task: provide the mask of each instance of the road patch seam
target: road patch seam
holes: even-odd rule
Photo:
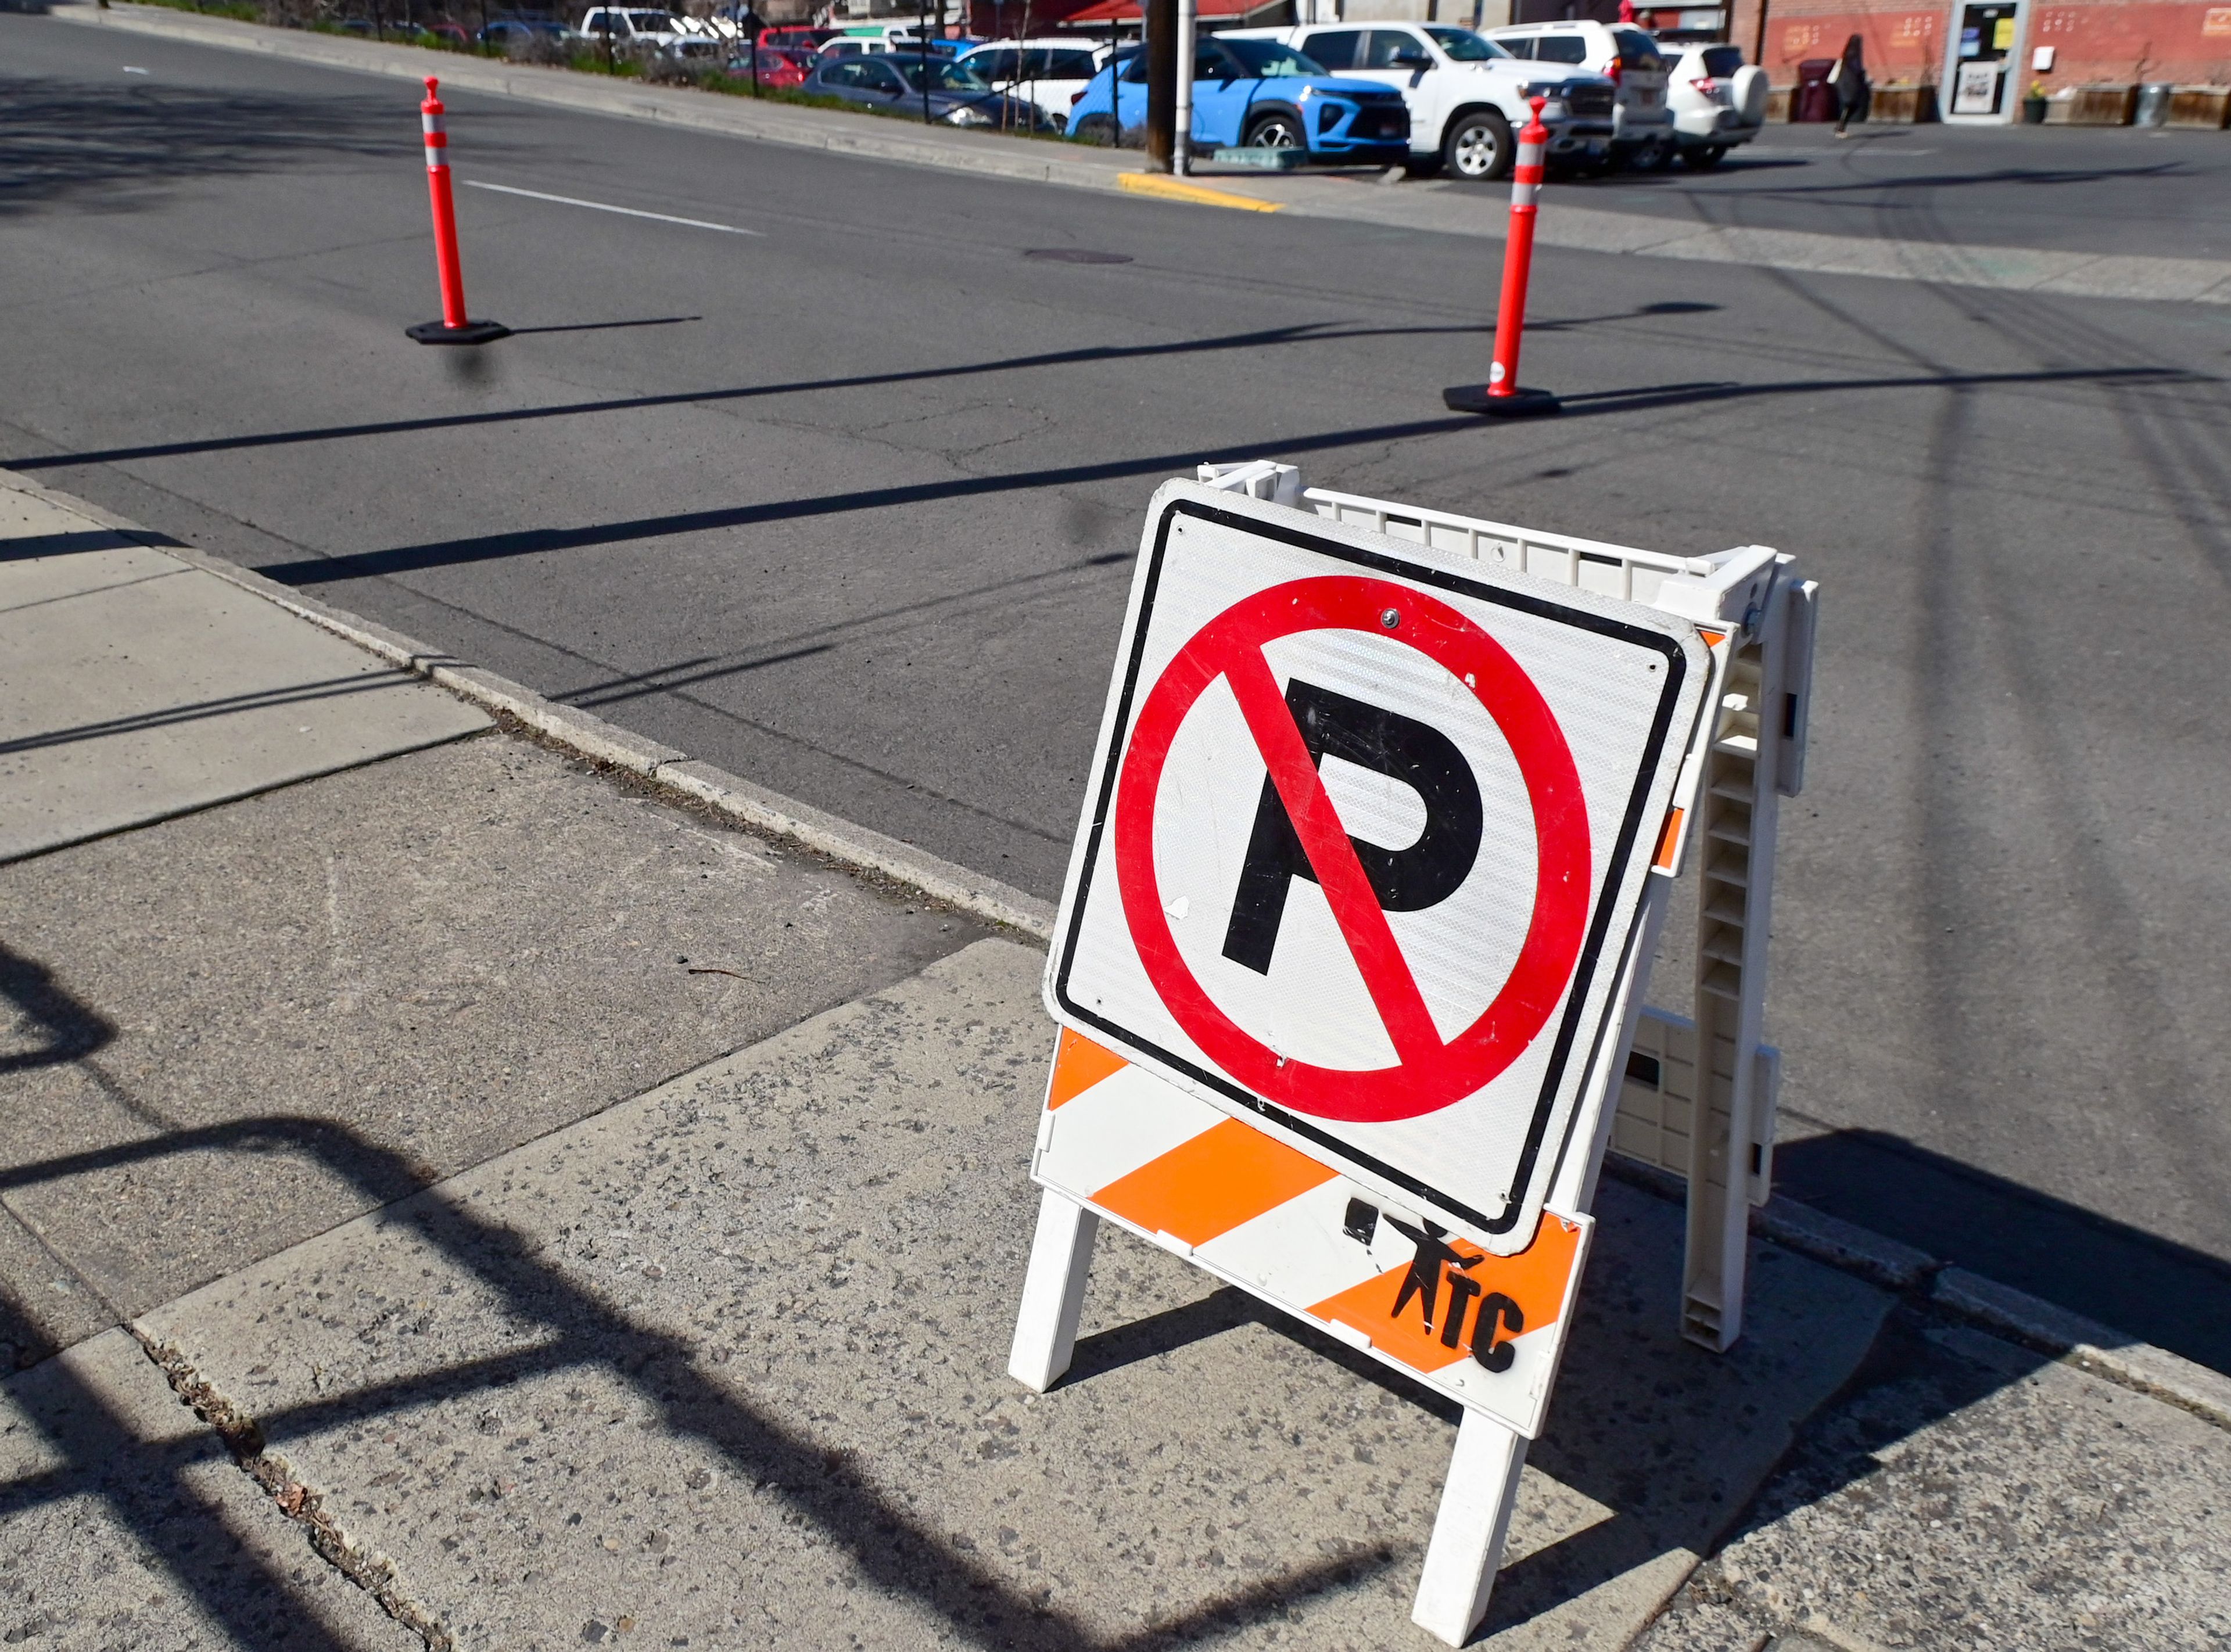
[[[641,780],[669,798],[711,810],[750,829],[799,843],[843,866],[892,881],[938,901],[1044,941],[1051,938],[1055,910],[1051,903],[650,740],[365,619],[308,597],[206,552],[178,545],[83,500],[0,469],[0,483],[77,513],[114,532],[153,545],[528,729],[559,750]],[[1762,1238],[1934,1307],[2231,1430],[2231,1378],[2016,1289],[1967,1272],[1895,1240],[1778,1196],[1750,1214],[1751,1230]],[[1606,1172],[1672,1199],[1686,1198],[1681,1178],[1613,1152],[1604,1157]]]
[[[312,1549],[336,1572],[370,1596],[388,1617],[419,1638],[429,1652],[457,1652],[456,1637],[434,1612],[407,1593],[395,1563],[382,1552],[363,1549],[325,1509],[320,1494],[298,1479],[283,1458],[270,1450],[256,1422],[204,1378],[175,1345],[160,1340],[136,1320],[125,1326],[183,1404],[217,1436],[237,1466],[290,1522],[302,1527]]]

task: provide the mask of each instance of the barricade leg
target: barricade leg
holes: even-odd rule
[[[1482,1412],[1466,1410],[1460,1426],[1413,1612],[1413,1621],[1452,1647],[1462,1647],[1484,1615],[1506,1541],[1528,1444],[1524,1436]]]
[[[1099,1218],[1095,1213],[1060,1194],[1047,1189],[1043,1195],[1008,1369],[1011,1375],[1034,1392],[1045,1392],[1070,1367]]]

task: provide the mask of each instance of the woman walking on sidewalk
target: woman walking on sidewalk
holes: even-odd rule
[[[1839,100],[1839,116],[1835,135],[1840,138],[1849,136],[1846,127],[1855,117],[1864,124],[1867,117],[1872,89],[1865,70],[1863,37],[1856,33],[1849,36],[1831,81]]]

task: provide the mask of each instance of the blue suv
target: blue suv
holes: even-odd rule
[[[1401,92],[1365,81],[1339,79],[1293,48],[1269,40],[1207,37],[1196,42],[1191,144],[1198,150],[1230,146],[1306,149],[1313,158],[1349,164],[1401,165],[1409,156],[1409,116]],[[1099,73],[1073,105],[1068,132],[1073,139],[1107,145],[1146,124],[1148,92],[1146,54],[1134,49]]]

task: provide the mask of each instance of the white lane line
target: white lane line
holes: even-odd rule
[[[464,180],[467,186],[511,195],[655,221],[736,235],[763,236],[762,231],[557,195],[475,180]]]

